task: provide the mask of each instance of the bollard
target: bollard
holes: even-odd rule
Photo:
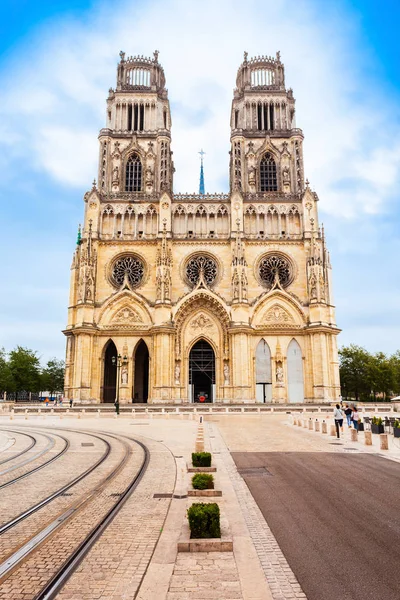
[[[382,434],[380,434],[380,449],[383,450],[388,450],[388,435],[384,433]]]
[[[317,419],[315,422],[315,431],[318,432],[320,431],[320,423]]]
[[[300,419],[298,419],[297,424],[300,428],[301,427],[302,423]]]
[[[134,420],[136,416],[136,412],[134,408],[132,410],[132,417]]]
[[[54,414],[54,408],[51,408],[50,413],[50,414]]]
[[[68,408],[66,411],[66,412],[69,416],[70,411]]]
[[[60,420],[64,419],[63,418],[63,414],[61,412],[60,414]]]
[[[305,420],[303,420],[303,427],[306,428],[307,428],[307,421]]]
[[[201,425],[203,422],[203,417],[204,416],[200,415],[200,421],[199,421]]]
[[[372,446],[372,432],[370,431],[364,431],[364,437],[365,445]]]
[[[330,427],[330,436],[336,437],[336,428],[334,424],[331,424]]]
[[[327,424],[324,420],[321,425],[321,430],[322,434],[327,434]]]
[[[96,418],[100,418],[100,409],[98,409],[96,414]]]
[[[39,408],[38,411],[38,415],[41,415],[41,408]]]
[[[351,441],[353,442],[357,442],[358,440],[358,431],[355,429],[351,429]]]
[[[293,420],[293,425],[296,426],[297,424],[297,420],[295,416]]]
[[[309,430],[312,430],[313,428],[313,423],[311,419],[310,418],[308,425]]]

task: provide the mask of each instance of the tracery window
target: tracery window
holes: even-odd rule
[[[270,153],[266,153],[261,160],[260,165],[260,192],[274,191],[278,191],[277,180],[277,169],[276,164],[274,159]]]
[[[199,254],[191,258],[186,265],[186,275],[188,282],[194,286],[198,283],[201,272],[206,283],[211,286],[216,280],[218,270],[215,260],[208,256]]]
[[[278,254],[270,254],[260,261],[258,268],[258,274],[262,283],[268,287],[271,287],[278,281],[283,288],[287,287],[293,281],[293,269],[288,259],[282,255]]]
[[[142,164],[139,156],[134,152],[129,158],[126,165],[125,191],[132,192],[136,192],[141,191],[142,187]]]
[[[132,288],[139,286],[142,281],[144,273],[144,264],[136,255],[126,255],[116,260],[112,267],[111,276],[112,283],[117,287],[120,287],[124,282],[126,278]]]

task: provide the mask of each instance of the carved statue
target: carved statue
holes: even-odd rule
[[[283,176],[283,182],[286,183],[290,183],[290,175],[289,168],[287,167],[285,167],[282,172]]]
[[[248,181],[249,185],[255,186],[256,184],[256,170],[254,166],[250,167],[248,174]]]
[[[150,187],[151,186],[153,185],[153,172],[150,166],[149,165],[146,169],[145,174],[145,179],[146,185]]]
[[[284,381],[284,374],[282,366],[278,365],[276,369],[276,379],[277,383],[283,383]]]
[[[229,385],[229,368],[228,364],[225,364],[223,369],[224,375],[224,383],[225,385]]]
[[[125,58],[125,53],[126,52],[120,51],[119,55],[121,59],[121,62],[124,62]]]
[[[311,299],[316,299],[317,297],[317,289],[316,285],[317,283],[315,275],[313,274],[310,279],[310,295]]]
[[[154,58],[154,62],[157,63],[158,61],[159,51],[157,50],[155,50],[153,54]]]
[[[248,57],[248,52],[246,51],[244,51],[244,62],[247,63]]]
[[[117,165],[113,170],[113,174],[112,179],[113,179],[113,183],[118,183],[119,181],[119,169]]]
[[[175,367],[175,384],[178,385],[180,384],[180,366],[178,363]]]
[[[124,385],[128,384],[128,368],[125,366],[123,366],[121,372],[121,381],[122,385]]]

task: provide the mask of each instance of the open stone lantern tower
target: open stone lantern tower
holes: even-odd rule
[[[80,403],[114,402],[117,394],[121,403],[260,402],[288,403],[311,402],[332,402],[340,396],[335,319],[332,296],[331,269],[323,231],[318,222],[318,197],[304,180],[303,133],[295,124],[295,101],[292,90],[285,87],[284,67],[279,56],[248,59],[247,52],[237,74],[231,113],[230,192],[226,194],[182,194],[173,192],[174,168],[171,147],[171,115],[164,73],[156,51],[153,58],[130,57],[121,52],[117,72],[117,88],[108,90],[106,127],[100,131],[98,182],[84,195],[85,217],[72,262],[66,358],[66,396]]]

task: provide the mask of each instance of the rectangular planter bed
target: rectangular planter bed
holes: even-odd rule
[[[216,467],[188,467],[188,472],[191,473],[202,473],[200,472],[207,473],[211,473],[216,472]]]
[[[400,428],[398,427],[394,427],[393,431],[394,433],[394,437],[399,438],[400,438]]]
[[[371,429],[372,433],[376,434],[380,434],[384,433],[384,425],[371,424]]]

